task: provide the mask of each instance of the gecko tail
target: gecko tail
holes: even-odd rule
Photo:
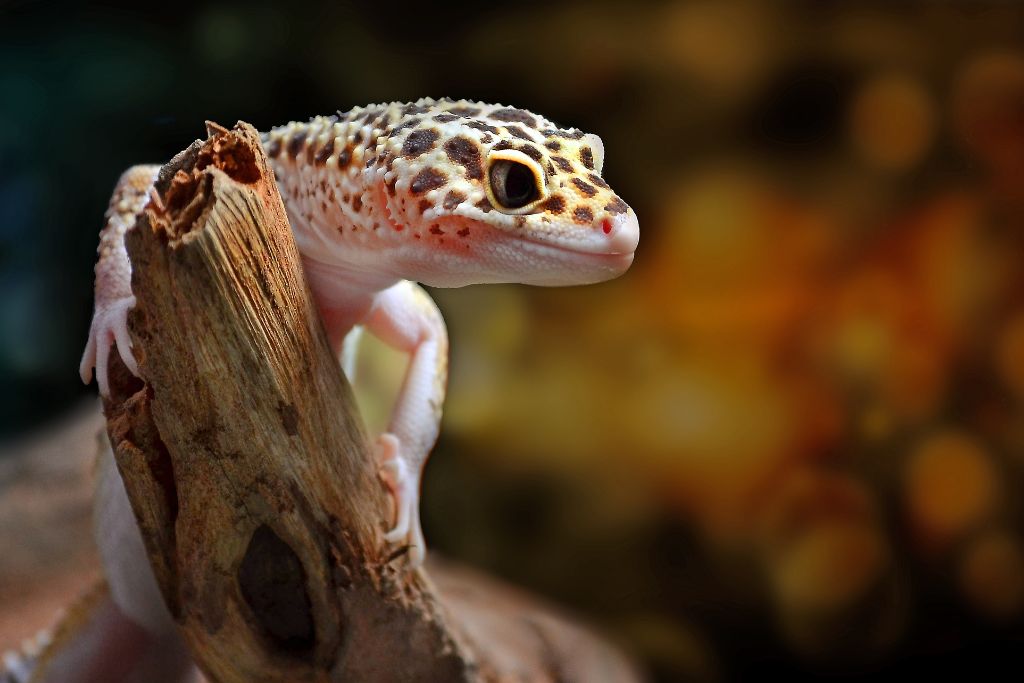
[[[183,683],[197,681],[197,671],[177,633],[156,637],[124,615],[114,602],[105,581],[101,581],[65,611],[52,631],[45,631],[25,643],[21,653],[5,653],[0,671],[0,683]]]

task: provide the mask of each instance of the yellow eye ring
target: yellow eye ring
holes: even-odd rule
[[[548,196],[543,168],[533,159],[517,149],[494,150],[489,156],[485,187],[488,198],[493,206],[502,212],[515,215],[528,213]]]

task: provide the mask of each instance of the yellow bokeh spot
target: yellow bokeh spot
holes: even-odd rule
[[[787,546],[777,559],[772,568],[772,584],[782,612],[820,613],[838,610],[862,597],[879,578],[887,561],[888,554],[881,536],[873,526],[860,521],[838,521],[830,520],[815,525]]]
[[[1010,320],[1003,329],[997,340],[996,356],[995,360],[999,376],[1006,385],[1019,396],[1024,397],[1024,313],[1020,313]]]
[[[933,435],[922,442],[911,457],[906,474],[906,503],[911,521],[927,542],[942,545],[966,533],[991,514],[999,501],[999,487],[995,470],[989,456],[975,440],[966,434],[951,431]]]
[[[920,82],[898,75],[884,75],[867,83],[856,96],[850,120],[850,133],[854,146],[868,162],[881,168],[896,170],[907,168],[919,161],[928,149],[934,137],[935,125],[934,104]]]
[[[996,619],[1011,618],[1021,613],[1024,603],[1024,553],[1019,540],[1005,532],[990,532],[973,542],[966,552],[960,567],[960,582],[967,599],[980,611]]]

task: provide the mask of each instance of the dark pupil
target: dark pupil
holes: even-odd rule
[[[530,168],[523,164],[505,160],[500,160],[493,165],[491,173],[492,188],[496,197],[501,204],[507,208],[520,208],[538,198],[539,194],[534,175]]]
[[[535,190],[534,179],[532,171],[522,164],[513,164],[509,170],[506,177],[505,192],[510,203],[521,206],[528,202]]]

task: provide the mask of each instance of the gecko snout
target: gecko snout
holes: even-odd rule
[[[637,218],[631,208],[624,213],[618,214],[605,218],[602,224],[602,228],[607,237],[607,251],[611,254],[632,254],[638,245],[639,237],[639,226]]]

